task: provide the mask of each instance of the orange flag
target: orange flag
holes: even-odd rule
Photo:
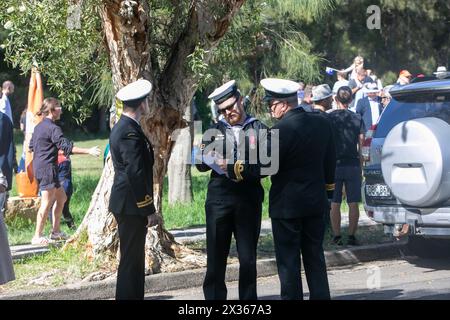
[[[20,173],[17,175],[18,189],[19,195],[26,197],[37,196],[38,191],[37,184],[34,178],[32,167],[33,153],[28,151],[30,140],[35,127],[41,120],[40,118],[34,115],[40,110],[43,100],[43,90],[41,76],[37,68],[33,67],[31,75],[28,96],[28,106],[26,118],[26,130],[24,142],[25,164],[25,168],[26,174],[19,177]]]

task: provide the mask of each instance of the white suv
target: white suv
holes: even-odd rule
[[[393,98],[380,117],[379,122],[368,131],[364,152],[365,159],[364,174],[365,179],[362,190],[365,209],[369,217],[385,226],[385,232],[396,236],[409,235],[409,246],[418,254],[431,256],[446,250],[450,253],[450,233],[450,79],[417,82],[404,86],[393,87],[390,92]]]

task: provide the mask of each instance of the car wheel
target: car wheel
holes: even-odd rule
[[[383,145],[381,162],[383,178],[396,198],[402,203],[414,207],[429,207],[437,205],[450,198],[450,154],[450,144],[448,143],[450,134],[450,126],[444,121],[437,118],[430,117],[406,121],[398,124],[388,134]]]

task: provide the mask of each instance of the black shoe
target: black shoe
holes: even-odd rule
[[[332,241],[333,244],[336,245],[341,246],[343,245],[342,238],[341,236],[335,236]]]
[[[72,221],[67,221],[66,223],[69,229],[73,230],[74,232],[77,228],[74,222]]]
[[[348,237],[347,245],[352,246],[358,246],[359,244],[359,243],[355,237],[356,236],[350,235]]]

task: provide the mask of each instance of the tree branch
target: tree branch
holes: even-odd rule
[[[214,49],[225,34],[231,24],[231,20],[243,4],[245,0],[213,0],[208,2],[195,0],[192,3],[185,29],[180,35],[173,48],[171,55],[168,60],[161,76],[159,83],[160,93],[167,106],[175,109],[183,115],[183,108],[187,105],[197,87],[197,82],[194,75],[186,68],[186,63],[188,56],[194,52],[197,46],[202,49],[209,52]],[[173,87],[182,89],[173,93]],[[206,58],[207,63],[211,56],[211,52]]]
[[[116,91],[125,85],[142,77],[145,69],[151,76],[151,71],[149,63],[148,20],[148,4],[146,0],[136,1],[122,0],[103,0],[100,10],[100,14],[102,21],[110,62],[112,69],[114,87]]]

